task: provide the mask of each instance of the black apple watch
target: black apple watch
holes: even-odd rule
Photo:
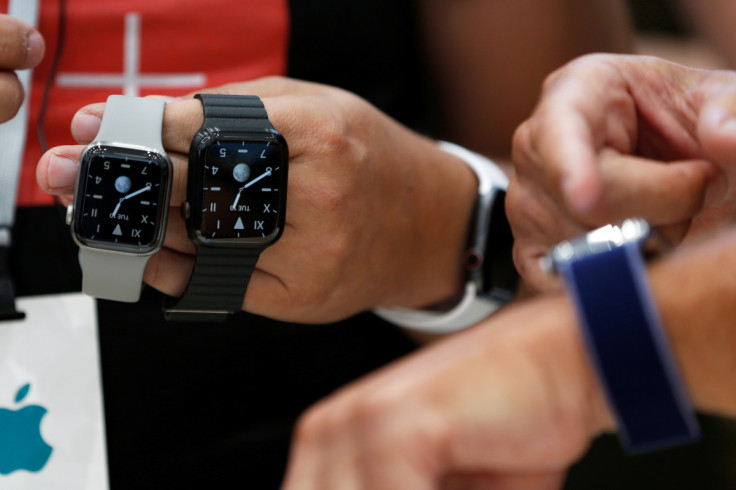
[[[117,95],[108,97],[100,129],[95,140],[86,147],[81,156],[74,200],[67,210],[67,223],[71,225],[72,237],[80,247],[79,258],[83,276],[82,291],[94,297],[133,303],[139,299],[144,269],[150,256],[160,249],[164,239],[173,169],[171,162],[163,149],[161,131],[165,103],[161,100]]]
[[[199,94],[194,97],[202,102],[205,120],[190,146],[187,195],[187,200],[182,207],[190,239],[196,248],[196,259],[188,286],[180,298],[167,298],[164,307],[166,318],[173,321],[223,321],[229,314],[240,310],[249,281],[261,252],[278,240],[284,230],[289,155],[286,140],[270,123],[262,101],[255,96]]]

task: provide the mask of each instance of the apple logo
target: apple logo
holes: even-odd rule
[[[5,475],[17,470],[26,470],[32,472],[38,472],[45,466],[52,452],[52,447],[45,442],[40,431],[41,418],[48,412],[44,407],[37,405],[29,405],[17,410],[12,410],[0,407],[0,474]],[[30,384],[26,384],[18,390],[15,399],[15,403],[20,403],[27,396],[30,389]]]

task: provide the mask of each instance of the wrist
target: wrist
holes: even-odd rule
[[[440,141],[437,147],[450,157],[443,160],[454,166],[456,172],[464,170],[466,186],[472,181],[472,189],[463,189],[460,185],[448,187],[446,179],[439,180],[443,185],[460,193],[456,197],[458,201],[445,202],[430,193],[435,205],[439,202],[446,208],[464,204],[463,210],[449,214],[448,227],[440,227],[442,235],[438,240],[428,240],[421,234],[417,235],[429,249],[444,256],[424,264],[425,269],[431,270],[446,288],[446,295],[438,297],[445,302],[419,303],[424,306],[424,310],[391,309],[381,308],[375,311],[379,316],[402,327],[435,333],[446,333],[468,327],[484,319],[513,298],[516,293],[518,278],[511,255],[513,239],[505,212],[505,191],[508,185],[508,178],[495,163],[482,156],[450,143]],[[458,295],[457,283],[462,283],[462,293]],[[432,216],[436,228],[437,216]],[[442,239],[447,241],[443,246]],[[429,283],[422,281],[420,285]]]
[[[424,152],[416,152],[414,175],[421,177],[416,182],[416,191],[412,197],[413,216],[404,235],[405,241],[400,245],[406,252],[402,254],[400,269],[404,280],[396,284],[395,293],[376,306],[384,307],[421,308],[443,310],[455,304],[464,294],[465,274],[462,264],[467,248],[467,239],[477,195],[478,182],[473,171],[458,158],[443,151],[431,140],[423,140]]]
[[[615,420],[624,448],[630,453],[648,451],[696,441],[700,434],[688,397],[679,378],[677,366],[671,354],[661,320],[648,285],[644,256],[665,245],[644,220],[632,218],[618,224],[605,226],[581,236],[564,241],[552,248],[545,258],[545,267],[560,274],[565,283],[570,302],[574,307],[589,359]],[[605,413],[598,404],[597,412],[603,414],[597,422],[606,426]]]

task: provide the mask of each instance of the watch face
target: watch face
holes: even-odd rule
[[[193,205],[200,205],[199,223],[195,223],[199,237],[209,241],[226,242],[240,242],[268,244],[277,239],[283,228],[284,219],[286,174],[288,169],[288,151],[284,143],[274,136],[266,142],[260,141],[220,138],[204,144],[198,152],[199,169],[201,181],[201,201]]]
[[[80,164],[80,177],[75,206],[74,230],[77,238],[89,245],[95,244],[108,245],[112,248],[128,248],[141,252],[154,247],[157,243],[165,211],[169,178],[169,164],[163,156],[145,151],[102,146],[90,148],[85,154]]]

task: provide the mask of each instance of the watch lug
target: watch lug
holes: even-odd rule
[[[180,209],[180,213],[183,220],[188,221],[191,216],[191,207],[189,203],[185,201],[181,203]]]

